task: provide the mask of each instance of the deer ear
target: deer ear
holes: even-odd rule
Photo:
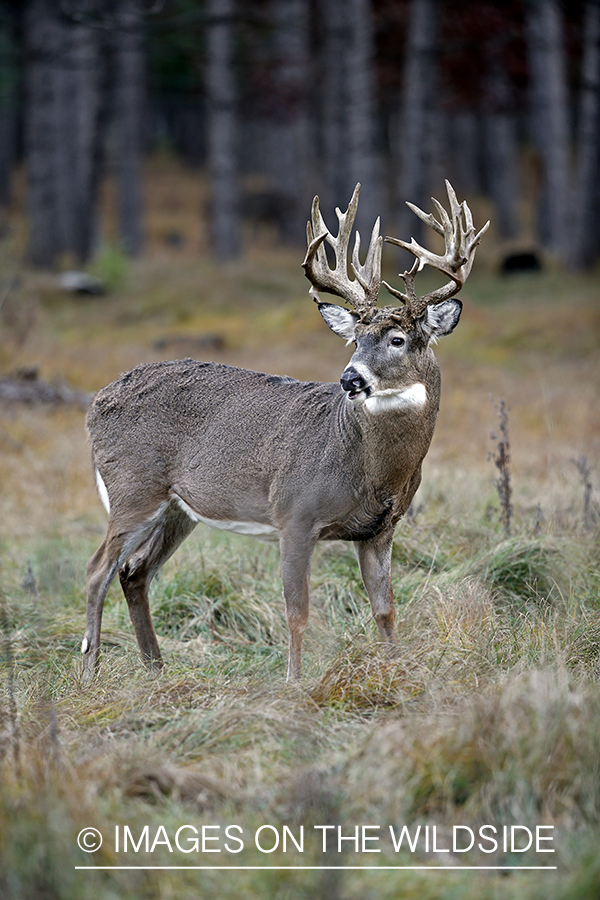
[[[355,313],[343,307],[334,304],[326,303],[319,303],[318,308],[324,320],[328,326],[334,333],[343,338],[350,343],[355,340],[355,329],[360,317]]]
[[[451,333],[458,323],[462,309],[462,302],[456,299],[452,299],[428,306],[425,314],[423,318],[423,329],[430,338],[436,339]]]

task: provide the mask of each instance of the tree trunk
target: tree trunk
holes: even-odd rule
[[[49,0],[31,0],[25,16],[26,58],[26,81],[25,146],[28,181],[28,202],[30,223],[29,258],[34,265],[51,266],[62,256],[84,262],[92,253],[97,203],[99,127],[102,93],[102,71],[99,32],[84,25],[61,21],[54,3]]]
[[[322,16],[324,36],[323,43],[323,86],[322,97],[324,170],[325,182],[321,194],[324,208],[328,210],[337,205],[342,206],[352,190],[348,148],[347,98],[348,84],[346,68],[346,50],[350,35],[349,17],[344,0],[324,0],[322,7]]]
[[[11,198],[11,179],[17,158],[17,112],[8,98],[4,98],[0,112],[0,207],[5,207],[9,205]]]
[[[272,0],[272,18],[274,29],[274,92],[273,115],[265,125],[267,141],[269,179],[276,198],[280,201],[282,213],[279,222],[280,237],[287,243],[303,243],[305,238],[305,227],[311,200],[308,182],[309,162],[311,151],[308,120],[308,86],[309,52],[308,36],[309,10],[305,0]]]
[[[208,164],[210,183],[210,234],[212,247],[218,259],[223,261],[235,258],[239,255],[241,247],[237,148],[239,132],[234,62],[234,32],[235,0],[209,0],[207,5],[208,27],[208,56],[207,89],[209,117]]]
[[[375,115],[373,14],[370,0],[326,0],[323,6],[324,38],[323,119],[325,166],[325,206],[346,206],[357,181],[363,186],[356,223],[358,228],[369,236],[375,219],[380,211],[379,187],[374,149]]]
[[[511,113],[511,94],[505,67],[501,58],[496,58],[492,55],[485,81],[483,128],[484,145],[483,159],[487,186],[495,207],[497,229],[500,237],[504,239],[514,238],[518,232],[518,158],[517,127],[515,118]]]
[[[376,218],[382,214],[381,201],[381,189],[375,149],[376,138],[377,106],[375,86],[375,48],[372,0],[351,0],[347,8],[352,20],[352,33],[348,51],[348,129],[350,141],[350,186],[352,191],[357,182],[361,182],[361,197],[355,225],[367,243]],[[349,193],[344,203],[351,198]]]
[[[472,109],[466,107],[455,112],[451,118],[452,152],[452,176],[450,180],[460,195],[480,193],[482,189],[481,174],[481,149],[480,118]]]
[[[113,120],[115,135],[115,153],[113,165],[116,178],[119,233],[120,242],[129,255],[135,256],[141,251],[143,243],[142,210],[142,126],[144,99],[144,59],[141,41],[141,19],[142,13],[140,0],[117,0],[115,8],[115,30],[113,46],[113,63],[114,95]]]
[[[101,135],[100,123],[104,92],[103,60],[98,30],[82,24],[65,26],[67,44],[57,77],[57,124],[58,130],[56,164],[58,211],[59,220],[63,222],[63,245],[66,252],[72,252],[79,261],[83,262],[91,256],[95,248],[98,230],[97,213]]]
[[[11,198],[10,194],[11,180],[17,157],[18,98],[17,93],[18,69],[17,40],[15,32],[15,18],[8,10],[4,9],[0,12],[0,50],[3,60],[3,74],[0,83],[0,207],[8,206]]]
[[[583,53],[577,148],[577,165],[574,189],[573,210],[572,244],[569,256],[569,264],[576,269],[583,269],[593,265],[600,252],[600,229],[598,225],[597,209],[600,198],[598,186],[600,171],[600,5],[599,0],[590,0],[586,5],[583,28]]]
[[[428,135],[432,114],[436,74],[435,55],[439,13],[437,0],[411,0],[404,70],[399,133],[397,137],[400,151],[399,206],[397,213],[399,234],[406,240],[412,234],[418,241],[422,232],[422,224],[404,204],[408,200],[423,208],[427,201],[429,161],[427,157]]]
[[[28,255],[32,264],[38,266],[51,266],[62,247],[60,229],[57,220],[57,187],[55,175],[55,158],[57,147],[55,97],[56,65],[62,44],[60,27],[54,15],[54,7],[50,0],[32,0],[27,9],[25,20],[25,82],[26,96],[25,119],[25,151],[28,187],[27,196],[29,223],[29,238]]]
[[[565,58],[560,8],[557,0],[528,0],[526,26],[532,109],[533,137],[541,161],[542,187],[538,215],[540,237],[543,245],[564,262],[568,254],[569,142],[568,100],[565,72]]]

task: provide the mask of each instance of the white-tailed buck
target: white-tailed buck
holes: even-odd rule
[[[431,343],[455,329],[463,305],[451,297],[459,291],[471,270],[476,247],[488,224],[476,234],[467,202],[460,204],[447,182],[450,214],[434,199],[440,221],[409,204],[416,214],[445,239],[445,252],[439,256],[415,243],[385,238],[415,255],[415,265],[402,275],[405,293],[384,285],[401,303],[392,307],[376,308],[381,280],[382,238],[376,221],[364,264],[360,263],[358,233],[348,274],[348,245],[358,203],[358,184],[345,214],[336,209],[340,229],[336,238],[326,228],[315,197],[308,227],[308,249],[303,265],[321,314],[332,331],[357,347],[338,383],[307,382],[191,359],[139,365],[98,392],[88,412],[87,423],[98,490],[109,514],[107,535],[87,566],[87,626],[82,646],[85,672],[90,676],[98,660],[103,606],[108,587],[118,571],[143,659],[153,668],[163,664],[150,613],[148,591],[154,575],[198,523],[279,541],[283,586],[290,637],[288,679],[300,678],[302,637],[308,620],[311,559],[316,541],[337,539],[354,542],[366,590],[382,641],[397,643],[390,568],[393,533],[398,520],[407,511],[421,478],[421,465],[430,445],[439,407],[440,375]],[[415,275],[427,263],[451,279],[445,286],[420,298],[415,292]],[[352,309],[319,301],[319,290],[340,296]],[[336,267],[330,267],[323,242],[332,246]]]

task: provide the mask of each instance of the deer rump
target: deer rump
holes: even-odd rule
[[[97,393],[86,419],[98,486],[112,521],[133,531],[125,552],[135,551],[135,531],[143,542],[145,521],[180,509],[190,521],[274,541],[291,523],[308,528],[310,539],[368,540],[396,523],[409,504],[417,485],[406,497],[406,489],[429,446],[422,433],[404,452],[397,448],[404,460],[402,485],[392,485],[386,476],[381,484],[373,484],[373,470],[361,452],[365,446],[349,439],[348,429],[360,431],[358,417],[349,408],[339,383],[302,382],[285,376],[276,376],[228,366],[189,359],[137,366]],[[406,434],[398,429],[398,445],[406,444]]]

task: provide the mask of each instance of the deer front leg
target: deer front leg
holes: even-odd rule
[[[395,624],[395,608],[390,575],[393,531],[385,531],[371,540],[355,542],[362,577],[369,599],[373,615],[378,627],[381,640],[396,645],[398,641]]]
[[[309,584],[314,541],[305,534],[291,529],[280,535],[280,548],[283,589],[289,633],[289,659],[287,681],[298,681],[301,676],[301,656],[303,635],[307,625],[309,610]]]

